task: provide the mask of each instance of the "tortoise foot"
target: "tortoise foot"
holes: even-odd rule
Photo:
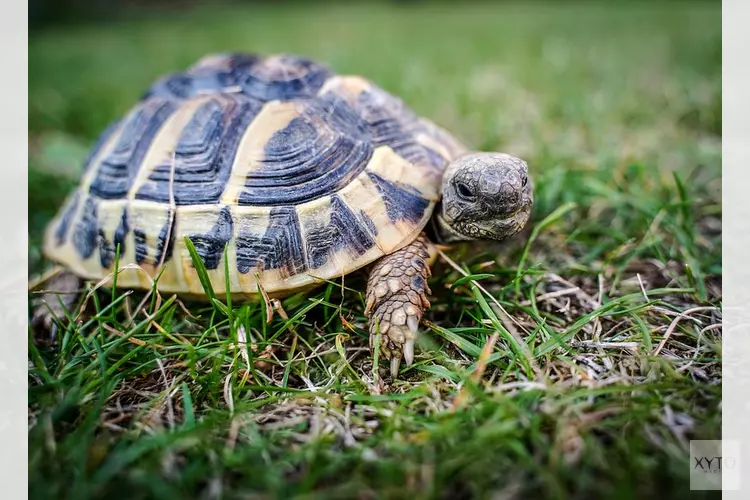
[[[376,334],[381,333],[380,352],[384,359],[390,360],[391,374],[395,378],[398,374],[403,359],[408,367],[413,364],[415,343],[418,335],[418,329],[423,313],[430,305],[427,295],[431,294],[427,281],[431,274],[429,265],[434,256],[434,246],[424,235],[420,235],[414,242],[400,250],[382,258],[374,265],[368,279],[365,315],[369,317],[370,349],[374,349]]]

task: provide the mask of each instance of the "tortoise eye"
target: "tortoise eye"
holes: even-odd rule
[[[522,179],[521,177],[522,183],[522,187],[526,187],[528,183],[528,176],[524,174],[522,174]]]
[[[469,186],[463,182],[458,182],[456,186],[456,190],[459,197],[467,201],[475,201],[475,196]]]

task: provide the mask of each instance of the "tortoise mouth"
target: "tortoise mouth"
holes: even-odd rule
[[[533,205],[533,199],[529,193],[525,192],[523,197],[512,212],[501,214],[489,214],[485,217],[466,217],[461,214],[456,217],[451,217],[450,211],[441,206],[440,214],[444,224],[450,227],[452,231],[461,235],[467,240],[487,240],[502,241],[520,232],[529,221]]]
[[[444,221],[451,225],[455,225],[473,223],[478,225],[491,224],[495,221],[509,221],[519,219],[523,219],[522,225],[525,223],[531,211],[533,204],[533,197],[529,189],[525,188],[521,195],[521,199],[511,208],[501,213],[494,213],[491,209],[486,212],[486,217],[482,217],[481,212],[477,213],[477,211],[462,210],[458,207],[451,207],[441,202],[440,212]]]
[[[457,231],[473,239],[502,241],[514,235],[523,229],[530,218],[531,210],[531,204],[525,204],[511,215],[506,217],[481,221],[463,222],[457,222],[451,225]]]

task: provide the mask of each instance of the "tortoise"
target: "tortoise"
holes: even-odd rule
[[[533,199],[527,163],[506,153],[470,151],[458,138],[408,107],[402,100],[362,76],[337,74],[325,64],[295,54],[209,53],[184,70],[158,78],[126,114],[102,131],[85,163],[81,180],[44,233],[43,255],[64,269],[56,288],[78,288],[83,280],[102,280],[113,275],[116,259],[120,263],[116,287],[150,290],[157,275],[157,290],[198,299],[207,297],[190,255],[187,238],[201,259],[216,297],[225,297],[227,279],[233,302],[269,297],[279,299],[359,270],[368,270],[366,304],[371,351],[375,334],[381,333],[381,353],[395,378],[403,360],[410,367],[421,317],[430,304],[428,279],[437,254],[436,245],[467,241],[501,241],[519,232],[529,220]]]

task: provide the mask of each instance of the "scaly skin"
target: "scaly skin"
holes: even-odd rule
[[[425,235],[421,234],[415,241],[398,251],[383,257],[373,266],[368,279],[365,315],[369,317],[370,349],[374,349],[374,340],[379,328],[381,335],[380,349],[383,356],[391,361],[391,375],[396,378],[403,357],[408,367],[413,363],[415,343],[419,324],[424,311],[431,306],[427,296],[431,294],[427,281],[431,275],[430,266],[435,260],[436,248]]]

